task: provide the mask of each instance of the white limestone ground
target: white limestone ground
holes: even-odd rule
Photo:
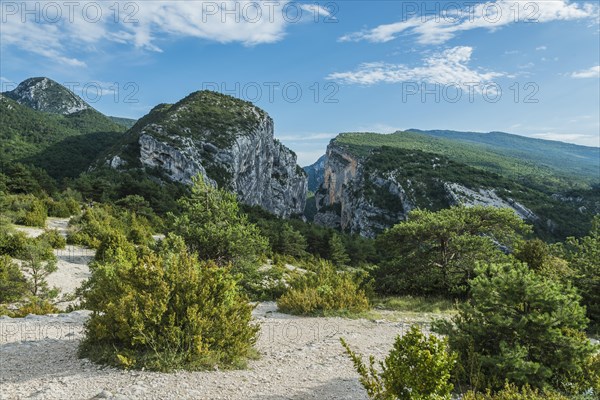
[[[124,399],[298,399],[368,399],[350,362],[344,353],[338,338],[344,337],[352,348],[365,355],[372,354],[381,359],[387,354],[395,338],[413,323],[426,323],[434,315],[412,315],[407,317],[383,311],[379,313],[381,320],[333,318],[304,318],[278,313],[274,302],[259,303],[254,312],[255,322],[261,325],[261,333],[256,346],[262,356],[257,360],[250,361],[248,369],[231,371],[178,372],[167,374],[144,371],[127,371],[102,367],[77,357],[77,348],[82,335],[83,325],[89,315],[89,311],[78,311],[66,314],[35,316],[17,319],[0,317],[0,400],[33,398],[53,400],[105,398]],[[93,255],[86,249],[71,247],[59,254],[59,270],[49,277],[50,284],[61,288],[64,293],[72,293],[89,274],[87,266]],[[66,229],[66,219],[48,224],[59,229]]]
[[[249,369],[232,371],[180,372],[168,374],[140,371],[125,371],[98,366],[84,359],[78,359],[76,353],[87,311],[45,316],[31,316],[21,319],[0,318],[0,399],[81,399],[104,398],[129,399],[368,399],[350,362],[345,355],[338,339],[343,336],[353,348],[364,354],[372,354],[381,359],[388,352],[396,335],[401,334],[415,319],[398,322],[355,320],[340,318],[301,318],[278,313],[274,303],[260,303],[254,313],[255,320],[261,325],[261,333],[257,346],[262,358],[249,362]]]

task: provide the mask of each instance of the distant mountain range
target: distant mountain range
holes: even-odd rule
[[[600,149],[557,142],[534,139],[496,132],[487,134],[446,131],[422,131],[413,130],[391,134],[361,133],[344,133],[333,139],[328,147],[324,169],[319,166],[308,166],[307,171],[323,171],[321,186],[316,192],[315,199],[317,212],[314,218],[317,223],[372,237],[407,216],[413,208],[439,209],[456,204],[480,204],[513,208],[520,215],[534,225],[541,236],[551,238],[583,233],[592,216],[600,211]]]

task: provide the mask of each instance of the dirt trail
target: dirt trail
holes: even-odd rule
[[[169,374],[135,371],[130,372],[98,366],[88,361],[76,358],[77,347],[82,335],[83,325],[89,314],[86,310],[65,314],[26,317],[18,320],[0,316],[0,400],[15,399],[83,399],[102,398],[125,399],[267,399],[320,399],[368,399],[350,362],[343,352],[338,338],[344,337],[353,348],[364,354],[372,354],[381,359],[389,350],[395,337],[407,329],[410,324],[428,321],[428,316],[406,317],[398,321],[333,318],[304,318],[278,313],[274,302],[259,303],[253,314],[256,322],[260,324],[261,332],[257,347],[261,355],[260,359],[251,361],[248,369],[235,371],[181,372]],[[93,251],[76,246],[69,246],[64,250],[56,250],[59,270],[48,278],[50,286],[57,286],[65,293],[72,293],[89,275],[88,264],[93,257]],[[66,234],[68,220],[51,220],[48,225]],[[30,234],[40,233],[29,228],[22,228]]]
[[[363,319],[325,318],[301,318],[278,313],[274,303],[259,303],[254,313],[255,320],[261,325],[261,334],[257,344],[262,358],[250,362],[248,370],[234,371],[180,372],[169,374],[136,371],[128,372],[110,368],[101,368],[85,360],[78,359],[75,353],[88,312],[84,311],[52,316],[32,316],[22,319],[0,318],[0,399],[34,398],[39,399],[83,399],[100,398],[135,399],[367,399],[349,360],[345,356],[338,337],[344,337],[353,348],[364,354],[372,354],[381,359],[388,351],[396,335],[401,334],[415,319],[398,322],[374,322]]]

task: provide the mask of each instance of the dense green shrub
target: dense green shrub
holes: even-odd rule
[[[25,317],[30,314],[40,315],[51,314],[59,313],[60,311],[52,302],[47,299],[41,299],[37,297],[29,297],[28,301],[23,305],[8,315],[14,318],[18,318]]]
[[[66,218],[78,214],[80,211],[80,200],[78,200],[78,194],[71,190],[69,190],[64,193],[55,199],[51,198],[46,198],[45,204],[48,210],[48,215],[53,217]]]
[[[2,255],[0,258],[0,304],[12,302],[20,300],[26,292],[27,289],[26,280],[18,265],[7,255]]]
[[[513,255],[516,259],[525,263],[532,269],[539,274],[562,282],[567,283],[573,278],[574,272],[569,266],[567,261],[552,254],[551,247],[540,239],[533,239],[521,242]]]
[[[353,352],[342,337],[340,340],[360,376],[360,381],[367,391],[369,398],[376,400],[392,400],[399,399],[404,400],[449,399],[454,386],[450,382],[451,372],[456,360],[456,355],[448,351],[446,339],[439,339],[432,335],[426,336],[414,324],[404,336],[398,336],[391,351],[384,361],[380,363],[381,372],[376,370],[374,356],[370,357],[368,366],[364,364],[362,357]]]
[[[537,389],[533,389],[527,385],[520,388],[513,384],[506,384],[503,389],[494,394],[489,390],[484,393],[480,393],[472,391],[467,392],[463,395],[462,400],[568,400],[568,397],[552,391],[540,391]]]
[[[352,273],[337,271],[333,265],[326,261],[318,261],[313,271],[298,275],[290,283],[290,289],[279,298],[277,302],[279,309],[283,312],[302,315],[317,314],[332,312],[360,312],[369,309],[369,302],[364,290],[360,288],[362,282]]]
[[[507,256],[499,249],[499,244],[510,248],[520,237],[519,233],[528,231],[527,227],[512,209],[476,206],[477,207],[454,207],[436,212],[424,210],[416,210],[410,213],[407,221],[399,223],[378,238],[378,245],[385,256],[377,275],[378,288],[386,293],[397,294],[463,296],[468,295],[468,282],[474,275],[474,266],[477,261],[484,260],[491,262],[507,260]]]
[[[24,232],[16,231],[9,229],[4,229],[0,228],[0,254],[4,254],[9,255],[13,257],[17,257],[24,252],[26,246],[29,240],[27,236]]]
[[[40,227],[44,228],[46,223],[47,216],[47,210],[44,204],[41,200],[35,199],[31,204],[31,208],[24,213],[24,215],[16,222],[28,226]]]
[[[136,254],[136,249],[134,244],[128,241],[126,237],[119,231],[108,231],[99,238],[100,244],[97,249],[94,259],[97,262],[105,262],[110,260],[119,259],[131,260],[135,258]]]
[[[182,368],[189,369],[200,369],[208,367],[237,365],[252,354],[258,327],[250,323],[252,307],[241,294],[227,267],[220,267],[210,261],[198,261],[197,257],[188,252],[182,239],[173,235],[164,240],[158,253],[144,250],[130,260],[122,257],[95,264],[92,268],[93,275],[84,290],[85,306],[94,312],[86,325],[86,335],[80,347],[80,355],[97,362],[129,368],[142,368],[165,371]]]
[[[70,232],[67,239],[69,243],[87,246],[94,248],[98,248],[104,238],[117,232],[124,236],[129,241],[135,244],[144,245],[148,245],[153,242],[152,235],[152,228],[150,222],[144,217],[139,216],[132,212],[108,205],[95,205],[92,207],[87,207],[80,216],[75,217],[71,219],[70,225],[74,227],[74,231]]]
[[[66,246],[66,239],[60,234],[58,230],[54,229],[46,229],[39,237],[38,235],[38,240],[46,241],[53,249],[64,249]]]
[[[479,389],[500,390],[506,381],[520,386],[528,384],[535,388],[545,389],[550,388],[575,393],[587,389],[594,384],[585,378],[590,358],[594,351],[584,332],[587,322],[584,308],[579,305],[580,298],[572,287],[565,286],[553,279],[542,277],[521,263],[515,262],[499,265],[481,265],[476,269],[477,277],[471,281],[471,301],[458,305],[459,313],[450,321],[438,321],[437,331],[448,335],[451,348],[459,353],[458,381]]]

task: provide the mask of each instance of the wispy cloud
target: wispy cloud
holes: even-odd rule
[[[600,139],[598,136],[582,134],[567,133],[551,132],[546,132],[544,133],[531,134],[527,136],[530,136],[536,138],[548,140],[553,140],[565,142],[571,142],[583,145],[589,146],[600,147]]]
[[[591,78],[600,78],[600,64],[599,66],[595,66],[584,70],[578,71],[571,73],[571,77],[574,78],[578,79]]]
[[[412,67],[402,64],[394,64],[379,62],[366,63],[362,64],[355,70],[346,72],[338,72],[330,74],[327,79],[347,84],[371,85],[379,83],[423,82],[435,84],[464,86],[468,84],[482,84],[504,75],[503,73],[470,68],[468,64],[471,59],[473,48],[466,46],[458,46],[433,55],[425,59],[422,66]]]
[[[547,46],[539,46],[534,50],[539,51],[543,51],[547,50]]]
[[[15,2],[15,7],[3,13],[1,48],[13,46],[72,67],[86,67],[82,53],[93,52],[96,47],[108,43],[118,43],[149,51],[161,52],[165,41],[187,37],[222,43],[240,43],[247,46],[278,42],[285,37],[286,29],[291,23],[312,21],[317,16],[332,17],[330,11],[320,5],[308,4],[295,5],[300,9],[302,18],[296,20],[294,15],[288,15],[285,8],[289,0],[265,3],[247,0],[237,1],[185,1],[101,2],[93,1],[75,2],[61,11],[62,17],[59,21],[47,21],[48,17],[42,11],[25,15],[23,10],[40,10],[40,2]],[[56,2],[58,8],[64,3]],[[70,54],[79,54],[79,58]],[[120,12],[115,14],[117,7]]]
[[[319,17],[319,16],[331,18],[333,20],[338,19],[331,13],[333,12],[324,7],[318,4],[301,4],[300,7],[302,9],[309,12],[315,19]]]
[[[495,30],[507,25],[520,22],[534,22],[541,23],[559,20],[571,20],[589,18],[597,18],[599,11],[598,5],[590,3],[570,3],[566,0],[541,1],[521,0],[496,0],[469,6],[459,10],[448,11],[435,15],[416,15],[398,22],[380,25],[374,28],[348,34],[341,37],[339,41],[365,41],[382,43],[396,39],[401,34],[411,34],[417,36],[417,41],[422,44],[441,44],[451,39],[461,32],[476,29]]]
[[[309,133],[311,134],[293,135],[277,135],[277,139],[287,141],[305,141],[324,140],[328,140],[334,138],[338,133]]]

